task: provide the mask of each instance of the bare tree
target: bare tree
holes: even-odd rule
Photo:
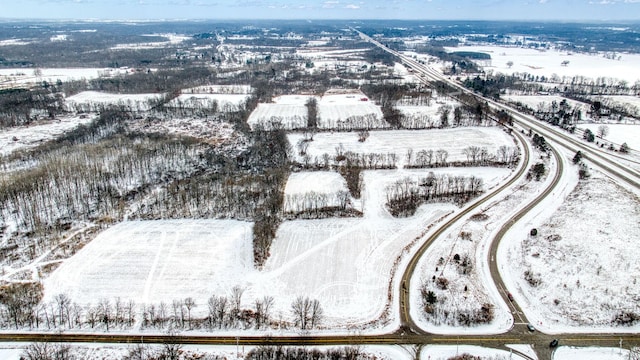
[[[184,306],[186,307],[188,314],[188,320],[189,329],[191,329],[191,310],[197,306],[194,299],[192,297],[188,297],[184,299]]]
[[[180,358],[180,354],[183,346],[179,341],[178,337],[178,333],[173,327],[169,327],[167,332],[162,351],[161,358],[169,360],[177,360]]]
[[[300,296],[295,299],[291,306],[294,316],[296,325],[298,325],[301,330],[305,330],[310,329],[319,324],[323,317],[323,310],[318,300],[312,300],[307,297]]]
[[[21,359],[30,360],[75,360],[76,356],[74,355],[70,346],[68,345],[44,343],[32,343],[25,348],[21,356]]]
[[[436,151],[436,161],[437,165],[441,166],[445,166],[446,165],[446,161],[448,156],[448,152],[445,150],[441,149]]]
[[[606,125],[600,125],[597,130],[598,138],[599,136],[602,140],[603,139],[609,134],[609,127]]]

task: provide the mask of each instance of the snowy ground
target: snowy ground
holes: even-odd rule
[[[633,253],[628,251],[640,240],[640,224],[634,220],[640,218],[640,199],[598,172],[591,170],[592,178],[578,183],[575,165],[566,170],[562,188],[513,227],[499,249],[500,270],[506,284],[532,323],[547,333],[611,331],[633,332],[639,330],[640,326],[614,326],[613,320],[621,311],[640,312],[638,301],[640,294],[635,283],[640,267]],[[531,274],[532,281],[539,281],[538,285],[533,286],[524,278],[527,271]],[[528,235],[532,228],[538,228],[537,236]]]
[[[630,351],[625,349],[613,348],[591,347],[573,347],[561,346],[553,353],[553,360],[628,360],[630,355]]]
[[[284,95],[273,98],[273,103],[260,103],[256,109],[251,114],[247,121],[253,130],[258,126],[269,129],[275,126],[281,126],[285,129],[296,129],[308,127],[308,110],[305,105],[310,98],[318,98],[313,96],[301,95]]]
[[[107,68],[38,68],[41,72],[40,76],[34,75],[34,69],[15,68],[0,69],[0,85],[13,85],[31,83],[46,81],[50,83],[55,83],[58,79],[64,82],[73,80],[92,79],[107,76],[112,76],[126,74],[126,70]]]
[[[181,94],[176,98],[167,103],[165,106],[170,107],[197,108],[209,108],[216,102],[218,111],[226,112],[233,111],[237,111],[245,103],[249,96],[245,94]]]
[[[65,293],[77,302],[83,304],[96,303],[101,299],[114,299],[118,297],[138,303],[156,303],[163,301],[167,303],[190,296],[199,301],[201,311],[206,311],[206,299],[212,295],[222,293],[240,283],[240,278],[253,268],[252,224],[233,220],[171,220],[163,221],[123,222],[103,232],[74,256],[64,262],[45,282],[45,302],[60,293]]]
[[[587,111],[590,111],[590,105],[588,104],[565,98],[561,96],[549,95],[505,95],[501,97],[507,101],[514,102],[519,102],[525,105],[534,110],[537,110],[542,104],[547,110],[551,105],[554,100],[559,105],[561,101],[566,100],[571,108],[577,108],[581,110],[583,118],[587,115]]]
[[[363,93],[357,91],[343,94],[335,93],[333,94],[327,93],[322,97],[318,103],[318,127],[325,129],[331,129],[370,128],[384,128],[389,126],[383,118],[382,110],[367,98]]]
[[[476,334],[499,333],[506,331],[512,326],[514,320],[507,306],[502,300],[490,277],[487,261],[488,257],[489,245],[506,218],[514,215],[521,207],[540,193],[547,183],[524,180],[513,185],[497,198],[481,207],[478,211],[464,218],[455,226],[440,236],[419,261],[411,281],[411,315],[423,329],[432,333],[455,334]],[[460,326],[455,315],[459,312],[471,312],[480,308],[485,302],[494,305],[495,318],[491,323],[472,326]],[[423,310],[420,294],[420,286],[425,280],[429,285],[428,289],[435,293],[438,299],[435,316],[427,317]],[[440,289],[432,280],[433,276],[446,278],[450,282],[446,290]],[[471,215],[484,214],[487,219],[479,220],[470,220]],[[438,312],[444,310],[454,314],[449,318]],[[460,262],[453,259],[457,253],[460,257]],[[462,266],[467,258],[468,266]],[[508,177],[508,171],[503,175]],[[496,169],[490,170],[497,173]]]
[[[533,75],[544,76],[548,78],[555,74],[561,77],[566,76],[606,77],[626,80],[629,84],[640,80],[640,54],[620,54],[621,60],[612,60],[604,58],[602,54],[596,54],[592,55],[577,53],[570,54],[565,51],[550,50],[544,51],[528,48],[492,46],[463,46],[461,47],[446,48],[448,52],[461,51],[470,51],[487,53],[491,55],[491,66],[485,67],[486,71],[491,70],[505,74],[520,73],[528,73]],[[561,65],[563,61],[570,61],[566,67]],[[509,69],[507,63],[513,61],[513,66]]]
[[[154,37],[158,36],[163,37],[167,39],[166,41],[150,42],[144,43],[139,43],[119,44],[111,48],[111,49],[115,50],[130,49],[138,50],[143,49],[155,49],[164,48],[170,45],[176,45],[181,43],[184,41],[191,39],[191,37],[183,35],[168,33],[164,34],[149,34],[144,36]]]
[[[344,203],[341,201],[346,193],[348,199],[348,188],[345,180],[338,172],[298,172],[290,175],[285,188],[283,210],[286,212],[299,212],[313,208],[322,207],[337,207]],[[318,203],[319,199],[323,204]]]
[[[605,138],[605,142],[612,142],[619,145],[626,142],[629,147],[634,150],[640,150],[640,125],[610,124],[605,124],[609,129],[609,134]],[[578,127],[584,129],[590,129],[594,134],[598,134],[598,129],[602,124],[583,124]]]
[[[70,346],[73,352],[82,360],[117,360],[122,359],[127,355],[129,350],[138,345],[116,344],[64,344]],[[237,360],[244,359],[246,354],[250,352],[254,347],[252,346],[238,346],[232,345],[226,346],[186,345],[181,348],[183,356],[196,359],[199,359],[201,354],[214,355],[219,356],[224,359],[233,360]],[[372,359],[381,360],[411,360],[410,351],[408,347],[396,346],[388,346],[367,345],[358,347],[363,354],[374,356]],[[0,343],[0,358],[4,360],[19,360],[24,347],[29,344],[5,343]],[[323,347],[319,346],[314,348],[324,351],[336,347]],[[163,345],[151,345],[150,349],[161,349]]]
[[[248,118],[247,122],[251,127],[253,129],[260,127],[266,129],[271,129],[275,127],[281,127],[285,129],[295,129],[307,127],[308,111],[307,107],[303,104],[290,104],[268,103],[260,103]]]
[[[245,306],[264,296],[274,296],[274,317],[289,319],[291,302],[300,295],[320,300],[326,319],[322,326],[336,330],[374,330],[386,325],[393,329],[397,325],[392,307],[383,320],[378,320],[395,291],[389,293],[389,280],[398,264],[398,257],[413,239],[423,236],[429,227],[457,208],[451,204],[433,204],[422,206],[414,217],[395,219],[384,208],[386,185],[406,176],[426,176],[427,170],[364,171],[364,188],[361,202],[364,212],[363,218],[285,221],[280,227],[271,248],[272,255],[262,271],[254,270],[250,224],[233,221],[198,220],[124,222],[107,230],[61,266],[45,282],[46,299],[52,299],[57,293],[66,293],[78,303],[96,303],[101,299],[132,299],[139,303],[166,301],[192,296],[198,305],[194,313],[206,311],[206,300],[212,295],[228,295],[232,286],[239,285],[246,289],[243,299]],[[484,181],[488,188],[503,179],[490,169],[459,168],[455,169],[433,169],[435,173],[474,174],[487,177]],[[345,261],[336,261],[337,253]]]
[[[27,126],[8,128],[0,130],[0,156],[7,155],[16,150],[32,147],[36,146],[46,141],[51,140],[73,129],[79,125],[89,123],[93,117],[68,116],[64,116],[48,121],[44,121],[40,123]]]
[[[447,360],[453,357],[464,354],[469,354],[478,357],[483,360],[526,360],[526,359],[516,354],[512,354],[508,351],[504,350],[462,344],[460,345],[428,345],[423,348],[421,354],[421,359],[440,360]]]
[[[439,111],[442,106],[448,106],[450,115],[453,113],[453,108],[460,105],[460,103],[454,100],[444,100],[440,99],[436,101],[432,99],[430,106],[417,105],[399,105],[395,107],[404,115],[403,123],[406,127],[410,127],[414,124],[424,124],[434,126],[438,126],[440,123],[440,113]],[[453,116],[449,115],[450,119]]]
[[[467,157],[462,151],[469,146],[486,147],[490,154],[495,154],[497,149],[503,145],[514,148],[514,143],[510,136],[498,127],[469,127],[467,128],[419,130],[371,131],[368,140],[359,143],[357,134],[353,132],[339,132],[333,133],[325,132],[315,134],[306,152],[312,158],[316,157],[320,159],[325,152],[333,158],[336,154],[336,148],[342,147],[344,152],[349,151],[360,154],[377,153],[381,154],[394,153],[398,155],[398,167],[404,166],[406,162],[406,156],[407,150],[412,149],[414,155],[421,150],[446,150],[448,154],[447,161],[466,161]],[[294,146],[303,138],[303,134],[293,133],[288,135],[289,142]],[[302,158],[296,150],[296,160],[302,162]]]
[[[211,145],[236,153],[241,151],[249,145],[249,140],[241,133],[236,130],[232,124],[213,118],[198,117],[190,118],[175,118],[171,117],[167,119],[153,117],[140,120],[133,120],[128,123],[130,130],[139,131],[145,133],[158,133],[167,135],[172,134],[198,138]]]
[[[111,105],[121,105],[129,107],[132,111],[146,111],[150,109],[149,101],[159,99],[163,94],[119,94],[90,91],[85,91],[67,98],[66,99],[66,106],[71,110],[78,108],[84,111],[96,111],[100,106]]]

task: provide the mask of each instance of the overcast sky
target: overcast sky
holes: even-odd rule
[[[0,0],[0,18],[75,19],[431,19],[436,20],[443,19],[524,20],[601,20],[605,21],[628,20],[640,21],[640,0],[361,0],[313,0],[307,1],[291,0],[92,0]]]

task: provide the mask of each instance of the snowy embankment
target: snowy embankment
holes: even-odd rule
[[[501,244],[498,254],[501,273],[507,286],[532,323],[543,331],[549,333],[574,332],[637,332],[640,327],[639,323],[623,325],[631,314],[640,312],[637,300],[640,296],[634,278],[640,271],[640,266],[630,250],[640,239],[640,224],[632,219],[640,218],[638,197],[596,171],[591,171],[591,179],[577,181],[577,166],[567,165],[562,184],[553,194],[515,225],[506,235],[507,240]],[[534,236],[530,231],[534,228],[538,231]],[[573,154],[564,154],[569,159]]]
[[[605,136],[604,141],[607,143],[611,142],[618,145],[615,150],[617,150],[621,144],[626,143],[632,151],[633,150],[640,151],[640,125],[609,124],[605,124],[608,128],[608,135]],[[593,134],[598,134],[598,128],[604,124],[583,124],[578,127],[584,129],[590,129]],[[596,141],[602,142],[601,138],[597,138]]]
[[[553,354],[553,360],[622,360],[635,359],[629,350],[617,348],[595,347],[576,347],[560,346]]]
[[[589,104],[566,98],[561,96],[553,95],[505,95],[500,97],[510,102],[516,103],[520,103],[534,110],[539,110],[542,106],[547,112],[551,107],[552,103],[560,104],[562,101],[566,101],[570,107],[581,111],[584,118],[590,110],[590,106]]]
[[[504,222],[545,189],[547,182],[539,182],[523,179],[508,188],[500,195],[460,221],[453,227],[438,238],[419,261],[411,281],[411,315],[420,327],[431,333],[452,334],[481,334],[506,332],[512,325],[514,320],[507,305],[502,300],[501,295],[505,290],[495,288],[488,267],[490,244]],[[479,312],[486,303],[492,308],[493,318],[489,323],[467,324],[471,318],[481,316]],[[432,313],[425,313],[426,305],[421,294],[422,287],[436,296],[430,306]],[[498,169],[489,168],[484,171],[498,175]],[[503,176],[507,177],[510,173],[503,169]]]
[[[480,359],[503,360],[526,360],[526,359],[516,354],[512,354],[508,351],[504,350],[462,344],[460,345],[428,345],[422,348],[420,359],[441,360],[447,360],[464,354],[468,354]]]

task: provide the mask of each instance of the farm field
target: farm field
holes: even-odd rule
[[[46,81],[53,84],[60,80],[64,82],[68,81],[86,79],[93,79],[101,77],[106,77],[126,74],[131,70],[123,69],[101,68],[40,68],[41,75],[37,77],[34,73],[34,69],[16,68],[0,68],[0,85],[21,84],[25,84]]]
[[[190,296],[199,300],[200,310],[205,311],[206,299],[213,294],[223,292],[241,283],[248,270],[253,268],[251,223],[229,220],[168,220],[164,221],[138,221],[124,222],[108,229],[62,265],[44,281],[46,298],[52,299],[57,294],[64,293],[79,303],[96,303],[101,299],[114,299],[133,300],[137,303],[156,303],[162,301],[167,303]]]
[[[382,154],[395,153],[398,157],[398,167],[406,165],[406,153],[411,148],[414,154],[421,150],[446,150],[448,154],[447,161],[467,161],[467,156],[462,152],[466,147],[471,146],[486,147],[490,154],[495,154],[499,146],[515,147],[514,143],[508,134],[498,127],[464,127],[466,128],[417,130],[371,131],[368,139],[363,142],[358,142],[358,135],[353,132],[337,132],[333,133],[325,132],[315,134],[306,152],[312,158],[316,157],[320,159],[325,152],[331,157],[335,156],[338,148],[342,151],[363,154],[375,153]],[[304,138],[304,134],[292,133],[287,136],[290,144],[294,145]],[[296,160],[302,163],[303,157],[296,153]]]
[[[326,129],[379,128],[385,128],[389,126],[383,118],[381,109],[367,98],[362,92],[352,92],[343,94],[335,94],[325,93],[318,103],[318,127]]]
[[[27,126],[14,127],[0,130],[0,155],[7,155],[17,150],[36,146],[60,136],[82,124],[86,124],[92,121],[92,117],[70,116],[62,116],[53,120],[49,120],[39,123]]]
[[[247,122],[253,130],[260,127],[264,129],[272,129],[275,127],[281,127],[285,129],[297,129],[307,127],[308,110],[304,104],[289,104],[267,103],[260,103],[257,107],[251,114]]]
[[[284,192],[284,203],[283,210],[286,212],[299,212],[319,207],[338,207],[344,203],[345,197],[349,199],[347,184],[343,177],[337,172],[299,172],[290,174]]]
[[[85,91],[67,98],[66,99],[66,106],[70,109],[88,112],[97,111],[100,106],[113,105],[122,105],[134,111],[146,111],[151,108],[150,101],[157,100],[163,95],[161,94],[117,94],[93,91]]]
[[[507,74],[520,73],[527,73],[537,76],[544,76],[549,78],[555,74],[561,77],[566,76],[606,77],[620,79],[633,83],[640,80],[640,54],[620,54],[621,60],[615,60],[604,58],[602,54],[591,54],[574,53],[570,54],[565,51],[550,50],[542,51],[530,48],[472,45],[474,46],[446,47],[447,52],[462,51],[483,52],[491,55],[491,66],[484,67],[484,69]],[[570,61],[566,67],[561,65],[563,61]],[[507,63],[513,61],[513,66],[509,69]]]
[[[629,220],[639,218],[637,196],[593,170],[590,179],[579,181],[570,178],[555,200],[551,199],[544,209],[535,211],[524,219],[506,235],[513,240],[500,246],[501,272],[507,284],[532,323],[546,332],[553,333],[562,332],[611,331],[633,332],[638,330],[638,325],[629,326],[614,322],[624,311],[638,312],[636,299],[639,295],[633,278],[640,270],[634,256],[627,250],[639,241],[640,228],[637,222]],[[530,228],[537,228],[537,233],[534,237],[530,233]],[[611,211],[601,211],[602,207]]]
[[[125,222],[108,229],[56,270],[45,282],[46,300],[64,292],[77,303],[95,303],[102,299],[132,299],[139,303],[177,300],[191,295],[197,303],[194,314],[206,312],[206,301],[212,294],[225,295],[236,285],[246,289],[243,300],[248,304],[263,296],[274,296],[274,312],[286,320],[290,317],[290,303],[298,296],[308,296],[320,300],[326,317],[321,327],[338,330],[356,326],[366,330],[393,325],[395,315],[388,312],[377,326],[370,328],[371,322],[380,316],[387,302],[389,275],[394,268],[397,258],[412,239],[422,236],[428,227],[456,209],[453,204],[431,204],[422,206],[414,217],[395,219],[384,208],[384,190],[387,185],[406,176],[424,176],[429,172],[424,170],[365,171],[362,201],[364,218],[285,221],[278,230],[272,246],[272,255],[261,272],[253,267],[250,223],[227,220],[181,220]],[[510,173],[508,169],[456,168],[452,169],[434,169],[434,173],[473,174],[483,177],[486,188],[494,186]],[[350,261],[336,261],[336,254],[345,259]]]
[[[209,108],[216,104],[218,111],[237,111],[245,103],[249,96],[245,94],[180,94],[177,98],[173,99],[165,105],[169,107],[188,108]]]

